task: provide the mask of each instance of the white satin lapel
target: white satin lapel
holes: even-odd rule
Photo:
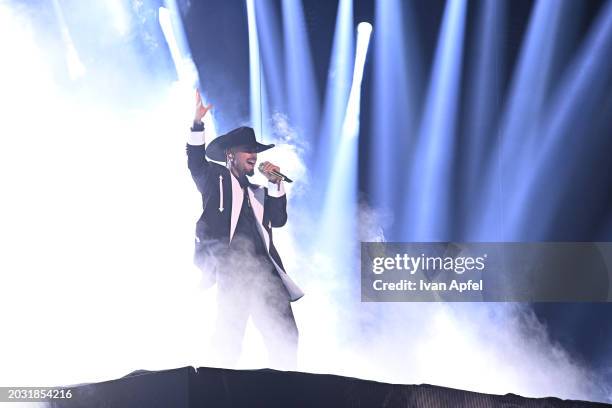
[[[269,236],[267,232],[263,227],[263,218],[264,208],[265,192],[264,188],[260,187],[254,191],[250,188],[248,188],[248,192],[253,210],[255,217],[257,221],[258,227],[260,234],[264,240],[267,249],[269,252]]]
[[[230,176],[232,188],[232,206],[231,213],[230,236],[230,242],[232,240],[239,217],[243,201],[243,192],[239,182],[234,175],[230,171]]]
[[[248,192],[254,214],[257,221],[258,229],[265,243],[269,258],[272,262],[284,285],[288,291],[291,301],[295,301],[304,296],[304,292],[299,287],[276,262],[269,252],[270,242],[270,237],[263,226],[263,219],[265,196],[265,190],[262,186],[254,190],[248,187]]]

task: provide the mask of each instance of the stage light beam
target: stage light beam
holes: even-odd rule
[[[301,2],[294,0],[282,0],[282,6],[285,61],[287,88],[288,111],[291,122],[298,133],[305,140],[312,140],[318,129],[319,123],[319,101],[311,54]]]
[[[471,223],[477,231],[474,235],[485,240],[515,240],[510,231],[519,220],[508,216],[508,212],[512,202],[516,199],[515,192],[530,171],[537,151],[537,139],[540,135],[540,123],[546,96],[554,66],[555,56],[559,49],[562,17],[569,6],[569,2],[557,2],[553,0],[540,0],[535,4],[510,88],[510,94],[499,126],[497,142],[485,168],[481,195],[489,198],[476,204],[474,212],[479,219]]]
[[[81,77],[86,73],[86,69],[80,58],[76,49],[64,18],[63,12],[58,0],[53,0],[52,4],[59,23],[62,40],[65,50],[66,65],[71,79],[75,80]]]
[[[366,22],[361,22],[357,28],[358,32],[353,76],[353,80],[349,96],[345,118],[343,125],[342,133],[343,137],[351,140],[357,137],[359,130],[359,123],[361,92],[361,87],[366,56],[372,30],[372,25]]]
[[[449,239],[452,232],[451,211],[451,192],[453,172],[455,141],[455,124],[459,93],[459,83],[461,74],[463,42],[466,8],[466,0],[452,0],[447,2],[441,27],[427,97],[425,110],[419,136],[419,145],[416,157],[413,161],[411,186],[414,192],[410,197],[412,212],[415,217],[412,224],[413,228],[409,233],[408,239],[428,241],[444,241]]]
[[[337,149],[335,159],[326,193],[323,215],[321,225],[328,230],[325,235],[330,245],[321,244],[322,248],[336,248],[332,257],[343,256],[346,252],[337,248],[343,242],[352,242],[350,237],[354,237],[356,232],[357,188],[359,119],[360,111],[361,86],[366,58],[372,27],[369,23],[359,23],[357,31],[357,37],[352,85],[343,121],[341,139]],[[343,263],[338,258],[338,264]]]
[[[198,79],[197,70],[188,52],[185,52],[186,43],[183,37],[182,26],[180,19],[172,10],[165,7],[159,7],[159,21],[171,55],[179,80],[195,88],[198,83]]]
[[[353,0],[340,0],[338,6],[330,66],[328,74],[324,108],[320,134],[316,144],[316,160],[313,164],[315,179],[322,180],[322,188],[326,188],[327,177],[335,159],[335,153],[341,139],[342,129],[352,81],[351,73],[354,68],[355,53],[354,49]]]
[[[106,3],[111,12],[113,19],[113,24],[118,34],[122,36],[128,33],[129,29],[129,23],[127,14],[124,8],[124,2],[121,0],[106,0]]]
[[[567,197],[572,198],[584,192],[575,189],[574,185],[568,184],[568,180],[580,179],[605,185],[609,179],[606,175],[585,173],[585,169],[589,169],[595,164],[592,160],[603,160],[601,152],[609,151],[611,144],[607,138],[593,128],[595,112],[606,111],[605,100],[610,91],[612,78],[610,67],[609,51],[612,47],[612,2],[608,2],[603,8],[570,66],[555,93],[542,128],[542,142],[533,162],[534,164],[521,180],[514,193],[515,197],[510,204],[508,211],[509,236],[513,239],[521,239],[544,240],[558,221],[559,211],[563,206]],[[535,212],[539,217],[530,217]]]
[[[376,210],[386,214],[393,214],[394,222],[385,228],[385,236],[392,240],[403,240],[412,226],[406,219],[405,197],[409,192],[409,179],[402,173],[397,171],[397,163],[410,163],[414,155],[419,105],[418,100],[419,89],[424,81],[422,74],[422,59],[418,32],[415,28],[415,21],[411,3],[398,0],[377,0],[375,4],[375,21],[377,29],[373,39],[373,77],[371,110],[372,114],[370,133],[372,140],[367,162],[369,202]]]
[[[166,7],[160,7],[158,12],[160,25],[171,55],[178,78],[177,89],[183,95],[179,97],[182,101],[193,100],[188,94],[193,93],[195,89],[200,87],[199,75],[188,46],[176,3],[174,0],[165,0]],[[204,117],[204,123],[207,130],[206,135],[208,143],[217,135],[214,117],[214,113],[211,112]],[[203,103],[207,104],[206,95],[202,94]]]
[[[265,98],[265,79],[261,70],[261,62],[258,30],[256,22],[257,21],[254,0],[246,0],[249,48],[250,101],[251,123],[260,138],[269,132],[263,129],[264,123],[263,117],[268,117],[268,109],[263,108],[267,105],[267,98]]]
[[[250,32],[249,36],[257,34],[259,50],[261,76],[265,79],[263,90],[267,97],[267,102],[266,106],[269,112],[287,112],[287,106],[285,93],[285,82],[282,59],[282,38],[279,27],[279,23],[275,8],[268,2],[253,2],[252,11],[247,8],[247,13],[252,13],[254,17],[255,34]]]
[[[460,195],[461,212],[457,218],[459,226],[459,235],[468,241],[479,240],[478,232],[473,226],[478,225],[480,215],[479,206],[472,197],[481,197],[485,184],[482,176],[486,169],[489,151],[496,141],[497,121],[501,108],[499,103],[502,99],[502,81],[504,69],[504,48],[506,12],[507,3],[495,0],[485,0],[479,11],[474,69],[470,72],[469,101],[467,108],[466,127],[464,138],[464,152],[460,160],[461,174],[464,180],[460,185],[463,189],[464,193]]]

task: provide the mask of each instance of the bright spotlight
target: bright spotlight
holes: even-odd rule
[[[353,78],[343,123],[341,139],[336,151],[333,168],[331,172],[331,178],[327,188],[323,220],[324,225],[335,225],[334,231],[342,236],[350,236],[350,231],[354,230],[352,226],[354,219],[356,196],[358,144],[361,88],[364,68],[371,31],[371,25],[366,23],[369,28],[360,29],[363,23],[358,26],[358,33],[356,43]],[[339,236],[333,236],[331,242],[337,242]],[[344,213],[344,218],[338,215]],[[341,250],[337,253],[346,253]]]
[[[353,81],[349,96],[343,131],[344,137],[356,137],[358,133],[359,123],[361,86],[363,77],[364,66],[370,39],[372,28],[371,24],[362,22],[357,26],[357,38],[354,69],[353,76]]]
[[[370,23],[366,22],[362,22],[358,24],[357,29],[358,34],[368,35],[369,36],[372,30],[372,26]]]

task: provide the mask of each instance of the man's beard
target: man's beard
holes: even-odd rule
[[[253,176],[255,174],[254,169],[249,170],[251,171],[246,172],[246,175],[249,176]]]

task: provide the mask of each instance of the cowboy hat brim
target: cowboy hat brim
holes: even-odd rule
[[[245,146],[255,152],[259,153],[269,149],[275,146],[274,144],[263,144],[256,141],[253,129],[245,127],[241,127],[216,138],[206,147],[206,155],[212,160],[223,162],[226,162],[226,150],[233,147],[241,146]]]

